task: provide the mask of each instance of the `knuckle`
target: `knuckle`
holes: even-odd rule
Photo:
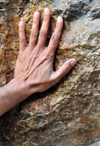
[[[19,33],[24,33],[24,30],[21,28],[19,28]]]
[[[19,53],[18,55],[18,59],[21,63],[22,59],[22,53]]]
[[[40,32],[40,36],[44,37],[42,36],[47,36],[47,32],[45,31],[42,31]]]
[[[48,21],[48,17],[46,15],[43,19],[44,23],[46,21]]]
[[[58,83],[60,79],[58,78],[57,77],[54,81],[55,84]]]
[[[61,78],[60,76],[57,76],[54,81],[55,83],[55,84],[59,82]]]
[[[47,60],[48,56],[47,52],[46,54],[45,52],[43,59],[43,60]]]
[[[31,32],[31,33],[30,37],[35,38],[39,37],[37,36],[39,35],[35,32]]]
[[[54,53],[52,51],[50,52],[46,52],[44,55],[44,60],[50,59],[50,61],[52,61],[54,57]]]
[[[19,42],[21,43],[25,42],[25,38],[24,37],[20,37]]]
[[[33,24],[38,25],[39,23],[40,22],[36,21],[36,18],[33,22]]]
[[[59,40],[59,36],[55,34],[54,34],[51,39],[54,43],[57,43]]]
[[[59,76],[58,78],[57,76],[56,78],[52,80],[52,84],[54,85],[58,83],[60,80]]]
[[[62,23],[57,22],[56,24],[56,28],[60,30],[62,29],[63,25]]]
[[[50,60],[50,57],[52,61],[54,57],[54,52],[52,51],[47,53],[47,58],[49,58]]]
[[[59,23],[58,22],[56,26],[57,30],[61,31],[61,24]]]

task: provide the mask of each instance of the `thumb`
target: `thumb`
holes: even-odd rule
[[[77,62],[76,59],[73,58],[69,60],[64,63],[58,70],[53,73],[53,80],[57,81],[56,82],[56,83],[59,82],[60,79],[64,76],[74,67]]]

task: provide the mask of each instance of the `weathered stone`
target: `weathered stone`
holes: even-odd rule
[[[32,24],[32,16],[35,10],[41,11],[41,23],[43,18],[43,11],[45,7],[49,7],[52,13],[51,20],[50,28],[48,36],[48,41],[54,30],[57,18],[60,14],[64,19],[64,27],[58,48],[56,52],[55,63],[55,69],[57,69],[67,60],[73,57],[77,58],[78,63],[72,71],[67,75],[56,85],[44,93],[38,94],[33,95],[17,106],[5,114],[0,118],[0,146],[66,146],[80,146],[97,145],[95,142],[100,141],[100,0],[95,1],[93,0],[38,0],[7,0],[9,1],[0,0],[0,38],[1,42],[0,47],[0,85],[2,86],[9,82],[13,77],[13,73],[17,56],[19,49],[18,26],[19,21],[22,20],[26,22],[26,28],[27,44],[28,42]]]

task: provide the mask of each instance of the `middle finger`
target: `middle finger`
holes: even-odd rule
[[[45,8],[44,12],[44,16],[42,25],[39,36],[39,40],[37,45],[42,48],[44,47],[46,42],[48,30],[49,28],[50,16],[50,12],[49,8]]]

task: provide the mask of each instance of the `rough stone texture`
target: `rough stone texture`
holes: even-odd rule
[[[90,146],[100,146],[100,141],[96,142]]]
[[[48,36],[47,44],[54,30],[57,16],[61,15],[64,19],[64,27],[58,49],[57,49],[55,57],[55,69],[59,68],[65,61],[73,57],[77,58],[78,63],[72,71],[67,75],[56,85],[47,91],[43,93],[34,95],[30,97],[20,104],[12,109],[1,117],[0,118],[0,146],[66,146],[92,146],[96,146],[98,140],[100,142],[100,0],[0,0],[0,66],[0,85],[2,86],[9,82],[13,77],[13,73],[17,56],[19,48],[18,27],[19,20],[24,20],[26,23],[26,27],[27,43],[28,43],[32,22],[32,15],[35,10],[39,10],[42,16],[41,21],[42,23],[43,14],[43,10],[45,7],[49,7],[52,13],[50,29]]]

